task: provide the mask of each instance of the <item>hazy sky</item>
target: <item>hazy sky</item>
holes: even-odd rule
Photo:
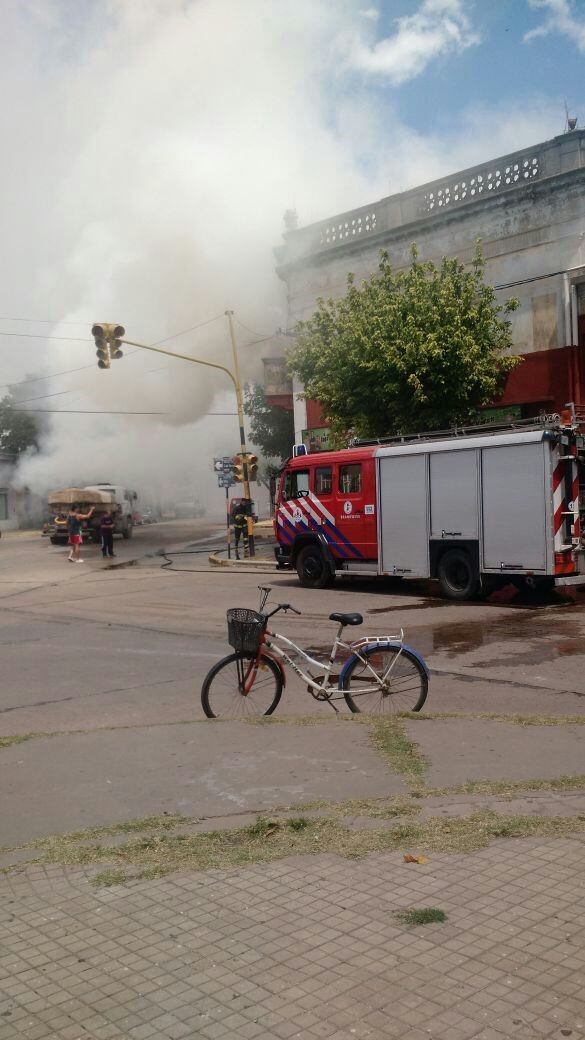
[[[579,0],[195,0],[1,0],[0,66],[2,155],[0,172],[3,267],[0,283],[0,330],[0,334],[3,384],[41,373],[53,376],[48,382],[25,384],[28,398],[58,393],[29,407],[165,411],[164,418],[54,415],[45,453],[24,468],[27,480],[61,482],[84,467],[92,479],[100,456],[111,459],[111,477],[147,481],[153,469],[203,474],[208,456],[235,449],[235,418],[213,417],[192,425],[208,412],[233,408],[218,373],[145,354],[126,357],[105,374],[98,371],[88,329],[94,320],[121,321],[132,338],[156,341],[233,309],[251,332],[239,327],[245,368],[253,377],[264,347],[244,344],[286,322],[285,289],[274,274],[272,248],[281,239],[283,210],[294,205],[303,224],[564,131],[564,104],[584,120],[585,1]],[[182,351],[227,359],[227,327],[225,317],[171,343]],[[68,375],[55,374],[86,365],[91,368]]]

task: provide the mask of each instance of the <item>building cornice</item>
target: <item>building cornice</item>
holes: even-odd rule
[[[552,140],[427,183],[403,193],[391,196],[286,234],[284,244],[273,251],[278,262],[277,273],[284,279],[288,271],[327,262],[333,257],[357,255],[374,246],[397,241],[465,219],[467,214],[477,216],[478,210],[492,211],[494,207],[507,205],[575,184],[582,185],[585,173],[585,130],[562,135]]]

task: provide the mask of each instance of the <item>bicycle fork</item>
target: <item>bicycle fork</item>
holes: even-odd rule
[[[246,658],[238,657],[237,662],[238,686],[240,692],[243,696],[247,696],[250,692],[255,681],[258,669],[258,664],[256,659],[249,661]],[[248,668],[246,670],[246,664],[248,664]]]

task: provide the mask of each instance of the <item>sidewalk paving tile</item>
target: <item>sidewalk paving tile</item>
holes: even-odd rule
[[[286,1040],[290,1038],[339,1040],[480,1040],[585,1038],[585,1002],[582,998],[585,963],[583,840],[504,840],[470,855],[434,855],[424,868],[405,865],[399,853],[377,853],[355,862],[332,856],[303,857],[231,871],[171,875],[154,881],[136,881],[108,890],[88,885],[93,869],[37,868],[0,876],[0,1038],[40,1040],[176,1040],[202,1037],[213,1040]],[[410,929],[398,923],[394,912],[412,906],[439,906],[447,913],[447,922]]]

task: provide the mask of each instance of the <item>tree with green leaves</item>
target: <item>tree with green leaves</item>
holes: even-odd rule
[[[394,272],[387,252],[381,252],[378,272],[357,288],[350,274],[346,296],[337,300],[319,300],[315,314],[297,326],[298,340],[289,357],[289,367],[304,383],[305,396],[319,400],[336,444],[347,443],[348,436],[373,437],[442,429],[477,420],[479,409],[496,401],[504,388],[508,374],[522,360],[509,355],[512,347],[511,324],[506,318],[519,304],[513,298],[500,305],[493,288],[484,282],[485,263],[479,244],[469,270],[457,259],[444,257],[440,264],[420,260],[414,245],[409,268]]]
[[[294,419],[292,411],[276,406],[271,405],[267,400],[263,387],[259,385],[245,387],[245,398],[244,409],[246,414],[250,419],[250,439],[260,450],[265,457],[285,461],[291,454],[294,441]]]
[[[19,455],[30,448],[38,448],[39,434],[40,436],[39,425],[36,421],[34,416],[16,407],[17,402],[11,392],[0,399],[0,451],[8,454]]]

